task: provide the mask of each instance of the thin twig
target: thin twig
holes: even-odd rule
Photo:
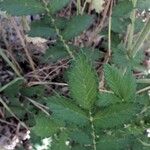
[[[141,83],[144,84],[142,83],[149,84],[150,84],[150,79],[139,79],[138,78],[137,83]]]
[[[16,67],[8,58],[5,54],[3,49],[0,48],[0,56],[2,56],[2,57],[9,65],[20,78],[21,76],[21,75],[17,68]]]
[[[22,78],[18,77],[20,78],[16,78],[8,83],[8,84],[5,85],[0,88],[0,92],[4,91],[6,88],[14,84],[20,80],[24,80],[24,78],[20,77]]]
[[[108,55],[110,58],[111,54],[111,26],[112,16],[111,18],[112,12],[113,0],[112,0],[110,5],[110,9],[109,20],[108,33]]]
[[[135,21],[136,14],[136,10],[135,7],[136,9],[137,0],[132,0],[134,9],[131,13],[131,24],[129,26],[128,31],[129,29],[128,36],[127,45],[127,49],[129,52],[130,53],[133,42],[134,31]]]
[[[2,99],[0,96],[0,102],[9,113],[17,120],[18,120],[18,123],[19,121],[21,125],[27,129],[29,128],[25,125],[26,124],[22,122],[12,111]]]
[[[150,86],[149,86],[147,87],[146,87],[136,92],[136,94],[139,94],[150,90]]]
[[[16,32],[18,37],[19,37],[21,44],[25,52],[30,64],[33,71],[35,70],[34,61],[32,59],[32,57],[31,57],[27,48],[24,40],[18,27],[17,26],[16,22],[15,21],[13,17],[11,20],[11,22]]]
[[[66,49],[66,50],[72,59],[76,59],[75,58],[73,54],[65,40],[61,34],[60,31],[56,25],[55,20],[52,16],[46,2],[44,1],[46,0],[43,0],[44,7],[47,13],[47,15],[50,19],[50,20],[54,27],[58,37],[59,37],[60,40],[63,44]]]
[[[43,112],[47,115],[50,116],[50,114],[44,109],[49,109],[49,108],[31,99],[27,97],[25,98],[29,101]]]
[[[131,56],[135,57],[137,53],[140,49],[142,45],[150,33],[150,17],[149,17],[147,22],[144,27],[139,36],[137,39],[137,40],[131,49]]]
[[[65,83],[53,82],[44,82],[40,81],[42,82],[30,82],[29,81],[28,86],[41,85],[55,85],[61,86],[65,86],[69,85]]]
[[[0,122],[7,124],[11,126],[17,127],[18,126],[14,124],[2,119],[0,119]]]

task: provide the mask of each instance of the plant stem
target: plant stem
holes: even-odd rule
[[[112,16],[112,12],[113,0],[112,1],[110,5],[110,9],[109,20],[108,33],[108,55],[110,58],[111,54],[111,31],[112,19],[111,14]]]
[[[19,77],[11,81],[7,84],[3,86],[0,88],[0,92],[4,91],[6,88],[16,83],[17,81],[25,79],[23,78]]]
[[[77,15],[81,14],[81,0],[77,0]]]
[[[147,87],[146,87],[136,92],[138,93],[135,94],[139,94],[142,93],[146,91],[149,91],[150,90],[150,86],[149,86]]]
[[[135,8],[137,3],[137,0],[132,0],[133,5],[134,9],[131,14],[131,24],[129,26],[129,33],[128,31],[129,35],[128,38],[128,42],[127,49],[129,52],[130,53],[133,42],[134,30],[135,24],[136,10]]]
[[[131,49],[131,53],[133,57],[135,57],[137,53],[140,49],[142,45],[150,33],[150,18],[148,18],[148,20],[140,34],[137,40],[134,45]]]
[[[26,128],[27,129],[29,128],[17,117],[7,105],[0,96],[0,102],[9,113],[15,118],[17,119],[15,120],[18,120],[22,126]]]
[[[3,51],[4,50],[0,48],[0,56],[2,56],[2,57],[9,65],[20,78],[21,76],[21,75],[17,68],[16,67],[8,58]]]
[[[47,3],[43,0],[45,11],[46,9],[47,15],[50,19],[50,20],[52,23],[54,27],[58,37],[59,37],[60,40],[63,44],[66,49],[66,50],[70,56],[71,58],[75,59],[74,55],[73,54],[65,40],[61,34],[57,26],[56,25],[55,20],[52,16],[48,7],[47,8]]]
[[[138,78],[137,83],[141,83],[150,84],[150,79],[139,79]]]
[[[91,133],[93,141],[93,150],[94,150],[98,149],[96,147],[96,136],[94,127],[92,114],[90,110],[89,112],[90,120],[92,132]]]
[[[85,1],[82,8],[81,13],[82,15],[84,13],[88,0],[85,0]],[[91,0],[91,1],[92,1],[93,0]]]

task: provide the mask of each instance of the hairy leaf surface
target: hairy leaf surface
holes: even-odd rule
[[[134,104],[130,103],[123,103],[121,104],[116,104],[111,106],[96,114],[94,118],[94,124],[95,124],[97,128],[112,128],[125,124],[123,123],[128,123],[132,119],[134,118],[138,110],[138,106],[137,108]]]
[[[43,137],[43,138],[52,136],[52,135],[58,131],[60,127],[58,123],[55,122],[50,118],[44,115],[40,115],[36,116],[36,124],[32,129],[33,132],[38,136]]]
[[[47,104],[52,112],[54,113],[51,115],[55,118],[72,123],[74,123],[80,125],[84,125],[88,122],[88,118],[87,118],[85,113],[78,107],[71,102],[73,100],[70,100],[66,98],[57,96],[54,96],[47,99]]]
[[[72,98],[82,107],[86,109],[90,109],[93,105],[97,97],[97,89],[98,87],[96,74],[92,68],[91,64],[88,61],[85,55],[81,54],[79,54],[76,58],[76,59],[72,65],[72,67],[69,72],[68,74],[69,82],[69,87],[71,94]]]
[[[19,16],[28,15],[39,14],[45,12],[44,8],[43,7],[41,2],[36,0],[2,0],[4,1],[0,1],[0,9],[4,11],[6,11],[10,14],[14,16]]]
[[[62,9],[64,8],[62,7],[64,7],[71,1],[69,0],[51,0],[49,4],[49,8],[51,13],[53,14]]]
[[[91,24],[93,19],[92,16],[86,15],[81,15],[83,16],[77,15],[79,16],[73,16],[66,25],[66,27],[62,33],[62,37],[63,36],[65,40],[69,40],[79,35],[88,28]]]
[[[105,65],[104,69],[105,77],[106,81],[108,85],[115,94],[119,96],[122,100],[123,101],[134,100],[135,93],[136,89],[136,84],[135,80],[130,71],[128,73],[128,71],[124,74],[123,74],[116,68],[109,65]]]

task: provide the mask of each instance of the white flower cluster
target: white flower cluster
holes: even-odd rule
[[[147,131],[147,137],[150,138],[150,128],[149,128],[145,131]]]

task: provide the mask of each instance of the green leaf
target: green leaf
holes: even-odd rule
[[[71,133],[69,137],[74,141],[77,143],[82,144],[92,144],[92,140],[88,134],[80,130],[76,130],[72,132]]]
[[[132,21],[128,18],[121,18],[114,16],[112,18],[112,25],[111,30],[117,33],[120,33],[121,34],[126,32],[127,28],[127,27],[131,22]]]
[[[140,32],[143,28],[145,24],[142,19],[143,18],[136,18],[135,23],[135,29],[134,29],[136,34]]]
[[[24,81],[24,79],[22,78],[18,78],[16,79],[15,79],[6,85],[6,88],[4,90],[4,94],[8,97],[12,97],[10,98],[15,97],[18,95],[22,85],[23,85]]]
[[[97,106],[101,107],[105,107],[110,105],[113,104],[120,102],[121,102],[121,98],[120,100],[118,97],[111,93],[100,93],[98,99],[97,103],[96,101]]]
[[[25,107],[17,106],[9,106],[10,109],[18,118],[23,119],[26,113],[27,113],[25,109],[23,108]],[[10,112],[5,112],[5,117],[7,118],[12,117],[12,114],[8,113]]]
[[[34,118],[36,118],[36,125],[30,130],[33,132],[38,136],[43,137],[41,138],[49,137],[56,133],[60,128],[60,125],[50,118],[42,114],[43,115],[38,115]]]
[[[138,111],[139,107],[134,105],[135,104],[129,103],[123,103],[121,104],[115,104],[109,107],[104,109],[104,110],[97,113],[94,118],[94,123],[97,128],[105,128],[103,129],[109,128],[113,128],[119,126],[120,126],[131,121],[135,118],[135,116]]]
[[[97,149],[106,150],[124,150],[130,148],[128,147],[130,143],[130,138],[124,137],[119,137],[121,138],[109,136],[106,136],[104,137],[100,140],[97,142]]]
[[[144,10],[148,10],[150,7],[150,1],[148,0],[137,0],[137,8],[143,11]]]
[[[132,1],[126,0],[122,0],[124,1],[120,1],[117,5],[113,7],[112,14],[113,16],[122,17],[123,15],[123,17],[127,14],[128,14],[132,11],[133,7]]]
[[[51,47],[46,50],[46,52],[42,58],[42,61],[45,62],[55,62],[61,59],[63,59],[69,57],[68,51],[67,53],[65,46],[64,48],[64,45],[61,45],[63,44],[58,42],[56,45]],[[71,45],[69,45],[70,49],[72,49],[74,52],[75,48],[75,47]]]
[[[100,49],[93,48],[93,49],[90,47],[83,47],[81,51],[86,55],[87,59],[91,61],[93,63],[99,59],[103,58],[104,57],[104,53],[100,51],[98,50]]]
[[[29,87],[23,87],[20,91],[23,96],[30,97],[37,96],[42,97],[44,94],[44,87],[41,85],[37,86]]]
[[[54,37],[56,36],[55,30],[54,29],[50,27],[50,23],[46,22],[45,20],[41,20],[39,21],[33,21],[31,24],[31,28],[29,33],[28,34],[33,37],[41,37],[45,38]]]
[[[64,97],[54,96],[47,98],[47,101],[46,102],[51,111],[53,112],[52,117],[58,119],[65,121],[68,123],[73,123],[79,125],[84,125],[88,123],[88,119],[85,113],[78,107],[71,102],[73,101]]]
[[[51,145],[51,150],[69,150],[70,149],[68,145],[66,145],[66,141],[68,141],[68,135],[66,131],[62,131],[64,132],[61,132],[59,136],[58,135],[57,139],[53,139],[52,146]]]
[[[116,47],[118,48],[115,48],[112,56],[112,60],[114,64],[119,66],[119,67],[123,69],[127,67],[126,66],[133,68],[138,67],[140,64],[144,59],[144,55],[142,51],[139,51],[135,57],[133,58],[128,56],[127,51],[123,45],[121,44],[120,44]]]
[[[132,75],[130,71],[129,73],[128,70],[124,75],[116,68],[109,65],[105,65],[104,69],[105,77],[106,81],[108,85],[114,93],[122,99],[122,101],[127,101],[132,100],[133,102],[135,95],[136,87],[136,83],[135,79]]]
[[[62,35],[65,40],[69,40],[79,35],[84,31],[91,25],[93,18],[92,16],[86,15],[81,15],[83,16],[77,15],[79,16],[74,16],[70,19],[66,25],[66,27],[62,33]]]
[[[49,8],[51,13],[53,14],[56,13],[56,12],[61,10],[62,8],[63,10],[63,6],[64,7],[71,1],[69,0],[51,0],[49,4]]]
[[[71,150],[91,150],[91,147],[89,146],[78,145],[74,145]]]
[[[84,54],[79,54],[76,58],[76,59],[72,65],[72,66],[68,74],[69,82],[69,87],[71,94],[72,98],[82,107],[86,109],[90,109],[93,105],[97,97],[97,89],[98,87],[96,74],[92,68],[91,64],[89,62]]]
[[[15,78],[15,79],[11,81],[7,84],[1,87],[0,88],[0,92],[4,91],[6,89],[15,85],[23,83],[24,78],[20,77],[22,78],[18,77],[20,78]]]
[[[28,15],[39,14],[45,12],[44,8],[43,7],[41,2],[36,0],[2,0],[4,1],[0,1],[0,9],[4,11],[6,11],[10,14],[14,16],[19,16]]]

